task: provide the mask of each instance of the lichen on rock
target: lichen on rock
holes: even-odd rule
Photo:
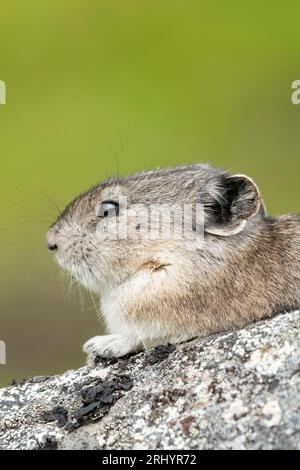
[[[300,311],[280,315],[269,320],[251,325],[243,330],[225,333],[202,339],[197,339],[174,347],[170,345],[116,360],[101,360],[93,370],[85,367],[53,377],[36,377],[0,390],[0,449],[223,449],[300,449]]]

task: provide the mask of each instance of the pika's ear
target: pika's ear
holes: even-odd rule
[[[216,185],[213,192],[210,194],[211,200],[207,199],[208,205],[204,204],[205,220],[204,230],[209,233],[221,236],[229,236],[237,234],[243,230],[247,221],[256,215],[260,209],[262,204],[261,196],[258,188],[251,178],[244,175],[236,175],[232,176],[224,176]]]

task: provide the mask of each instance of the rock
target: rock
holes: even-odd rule
[[[103,360],[92,370],[85,367],[53,377],[36,377],[0,390],[0,449],[193,449],[300,449],[300,311],[278,316],[272,319],[252,325],[242,330],[191,341],[175,347],[171,345],[117,360]]]

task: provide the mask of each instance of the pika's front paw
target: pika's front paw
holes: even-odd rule
[[[106,358],[117,357],[121,357],[131,352],[135,349],[129,339],[123,336],[119,335],[105,335],[103,336],[96,336],[88,340],[83,346],[83,350],[88,356],[88,362],[93,361],[97,356]]]

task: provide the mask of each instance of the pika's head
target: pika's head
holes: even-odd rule
[[[248,228],[250,219],[257,220],[265,215],[259,189],[251,179],[243,175],[231,175],[225,171],[205,164],[197,164],[172,168],[147,171],[127,177],[111,178],[83,193],[68,205],[48,231],[46,240],[49,250],[54,251],[60,265],[66,269],[78,280],[87,287],[99,293],[108,286],[112,286],[133,275],[141,264],[170,251],[180,253],[183,258],[187,246],[184,235],[178,236],[178,231],[170,229],[171,224],[182,227],[185,221],[190,228],[190,232],[197,232],[198,226],[203,227],[204,243],[200,249],[206,250],[206,244],[213,243],[215,238],[227,240],[240,235]],[[197,207],[201,207],[200,214],[201,223],[197,222]],[[155,211],[160,213],[158,219],[152,216]]]

